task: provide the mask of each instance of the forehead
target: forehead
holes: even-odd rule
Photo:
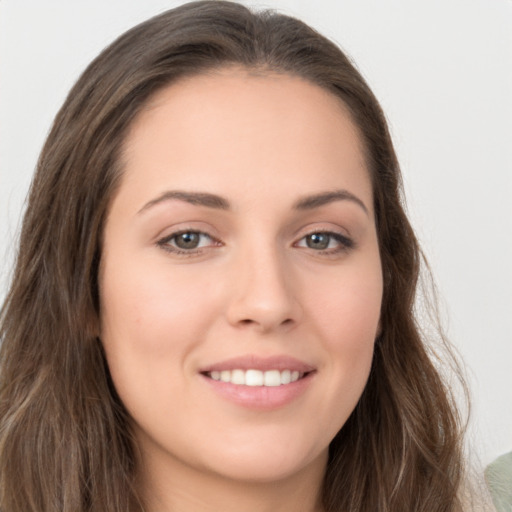
[[[290,186],[292,182],[298,194],[306,194],[317,188],[335,188],[346,183],[322,185],[322,179],[336,177],[350,181],[357,177],[359,187],[363,186],[365,194],[371,194],[362,145],[358,130],[343,102],[330,92],[301,78],[286,74],[254,72],[238,68],[229,68],[183,79],[161,90],[150,99],[133,123],[125,141],[123,154],[124,180],[140,190],[167,186],[167,182],[185,189],[201,187],[216,193],[222,179],[223,193],[253,180],[252,185],[267,190]]]

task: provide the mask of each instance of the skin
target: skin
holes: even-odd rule
[[[324,90],[297,77],[279,74],[256,74],[234,67],[178,82],[157,93],[135,121],[125,142],[123,178],[106,220],[100,276],[101,336],[114,384],[131,417],[141,459],[139,481],[150,511],[321,511],[320,489],[326,466],[328,445],[355,407],[368,378],[379,321],[382,293],[382,275],[374,219],[371,186],[357,130],[340,100]],[[269,410],[247,407],[219,395],[200,371],[208,365],[244,355],[263,357],[286,355],[301,360],[314,368],[302,393],[284,405]],[[161,198],[168,191],[214,194],[229,203],[229,208],[218,208],[219,204],[193,204],[179,196]],[[175,232],[202,232],[196,249],[179,249]],[[304,198],[344,190],[342,196],[304,204]],[[311,244],[314,232],[321,232],[326,249]]]

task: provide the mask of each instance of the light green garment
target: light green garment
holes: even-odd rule
[[[512,452],[501,456],[489,465],[485,471],[485,475],[490,492],[497,512],[512,512]]]

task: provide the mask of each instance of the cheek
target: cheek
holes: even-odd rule
[[[169,275],[165,268],[145,264],[139,268],[132,263],[124,269],[119,258],[115,266],[105,269],[101,290],[101,336],[110,372],[117,391],[124,404],[137,423],[145,422],[144,418],[158,417],[158,411],[166,410],[181,397],[187,394],[188,379],[179,377],[188,374],[187,357],[204,339],[214,307],[210,289],[201,281],[188,279],[186,275]]]
[[[104,336],[114,345],[122,343],[123,348],[141,352],[145,357],[152,355],[157,357],[170,350],[176,351],[182,345],[198,338],[198,334],[205,328],[209,310],[214,309],[210,291],[203,281],[174,274],[170,275],[164,271],[145,265],[143,270],[138,270],[132,266],[125,271],[121,266],[104,274],[108,277],[103,280],[101,293],[102,303],[102,329]]]
[[[357,269],[344,269],[335,279],[331,278],[319,283],[310,291],[312,316],[316,318],[317,322],[326,333],[326,338],[334,347],[354,344],[356,350],[358,345],[363,344],[368,340],[373,341],[377,333],[380,315],[383,287],[380,266],[374,265],[369,268]]]
[[[311,318],[314,318],[316,332],[320,333],[319,337],[328,356],[327,360],[331,370],[332,382],[332,392],[338,395],[343,394],[355,405],[366,384],[372,361],[375,339],[378,332],[382,297],[382,280],[379,265],[373,265],[367,268],[345,272],[334,281],[325,282],[323,286],[317,286],[311,295],[313,299],[310,303]]]
[[[105,269],[101,290],[101,337],[111,375],[119,396],[133,416],[139,418],[151,415],[153,409],[166,406],[186,391],[187,381],[176,377],[187,372],[187,357],[204,338],[214,308],[209,289],[199,282],[175,275],[170,276],[161,268],[146,264],[138,268],[132,264],[123,269],[122,262],[118,260],[115,267]],[[149,402],[147,396],[153,396]]]

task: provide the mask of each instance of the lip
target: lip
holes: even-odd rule
[[[261,411],[270,411],[282,408],[292,403],[303,395],[313,382],[316,374],[316,368],[295,358],[287,356],[262,357],[251,355],[228,359],[201,368],[199,374],[206,385],[220,398],[240,407]],[[275,370],[282,371],[288,369],[305,375],[297,381],[282,385],[269,387],[265,386],[254,386],[238,385],[211,379],[206,373],[214,371],[234,370],[235,369],[247,370],[254,369],[262,371]]]
[[[288,369],[293,371],[297,371],[301,373],[309,373],[314,371],[315,367],[297,359],[289,356],[280,356],[262,357],[254,355],[247,355],[228,359],[200,368],[199,373],[205,373],[215,371],[219,371],[239,369],[246,371],[247,370],[254,369],[262,371],[275,370],[283,371]]]

